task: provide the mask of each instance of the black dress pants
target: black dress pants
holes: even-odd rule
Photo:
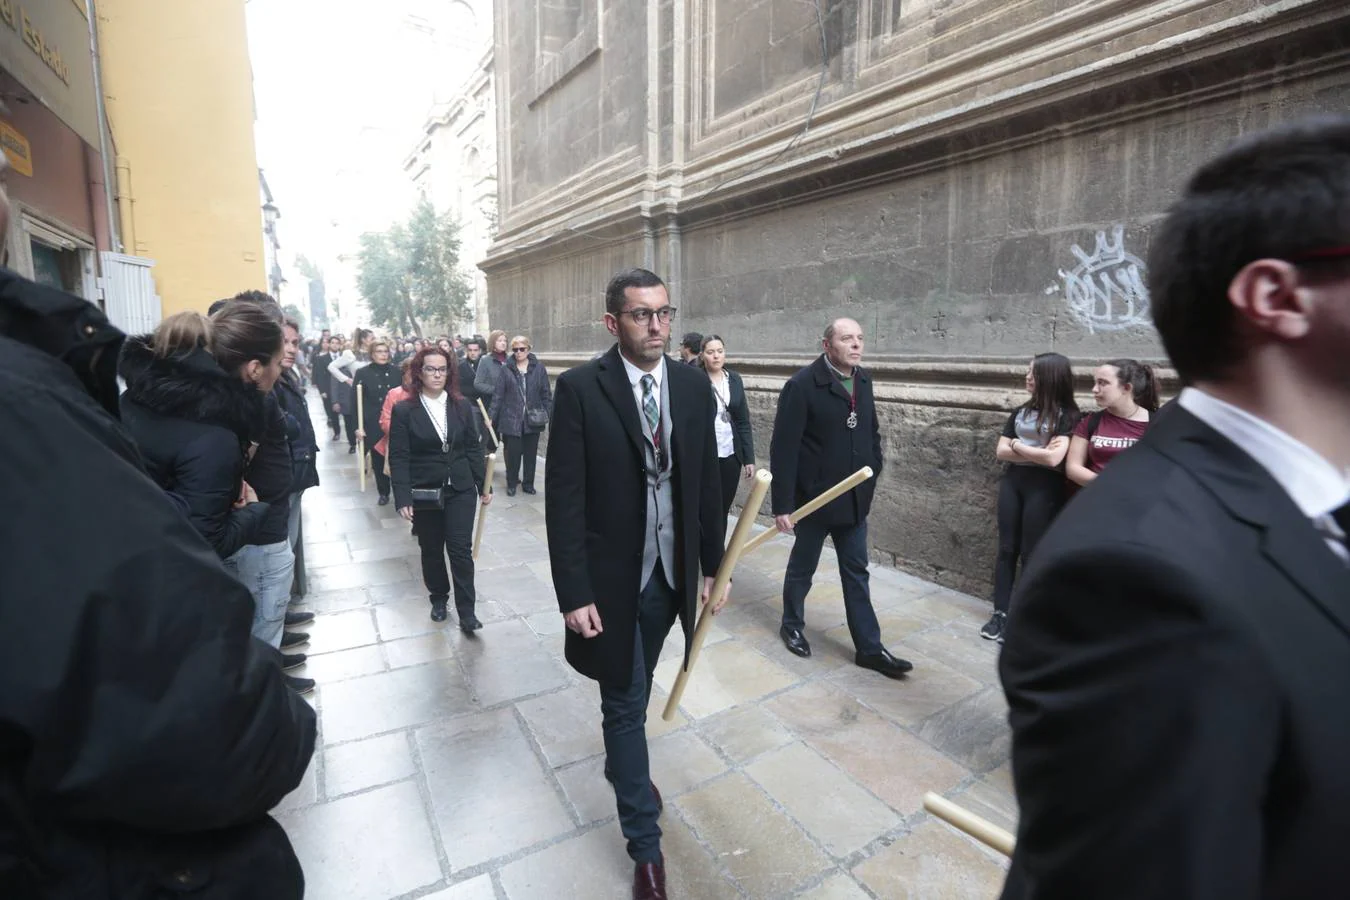
[[[341,427],[340,414],[332,408],[333,404],[326,395],[322,395],[323,401],[329,431],[334,435],[340,435],[341,431]]]
[[[540,432],[532,432],[521,436],[501,435],[506,451],[506,479],[508,487],[514,488],[518,483],[533,487],[536,473],[537,455]],[[523,463],[523,475],[520,473]]]
[[[385,456],[374,449],[378,440],[368,435],[365,440],[366,448],[370,454],[375,481],[379,496],[386,497],[390,495],[390,476],[385,473]]]
[[[456,609],[462,613],[472,612],[475,606],[474,563],[472,556],[472,537],[478,501],[476,490],[452,491],[447,489],[443,509],[414,509],[414,525],[420,549],[423,578],[432,603],[449,600],[452,578]],[[446,560],[448,554],[451,571],[447,577]]]
[[[357,439],[356,435],[357,427],[357,416],[355,412],[347,413],[343,411],[342,416],[344,421],[349,448],[355,448],[357,444]]]
[[[724,513],[724,517],[728,515],[735,498],[741,478],[742,467],[734,453],[728,456],[719,458],[719,467]]]

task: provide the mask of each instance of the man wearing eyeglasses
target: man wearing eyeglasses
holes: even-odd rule
[[[1350,549],[1350,218],[1350,118],[1303,121],[1248,136],[1199,169],[1149,240],[1148,283],[1154,325],[1185,387],[1172,409],[1065,509],[1039,546],[1013,597],[1000,667],[1013,733],[1012,764],[1022,818],[1005,900],[1091,897],[1095,900],[1291,900],[1344,892],[1344,837],[1350,833]]]
[[[607,776],[615,791],[620,825],[635,866],[633,896],[639,900],[667,898],[658,819],[663,802],[651,779],[644,726],[654,670],[666,636],[678,617],[688,645],[701,595],[705,598],[722,557],[725,522],[721,506],[713,395],[705,373],[666,357],[674,310],[662,279],[648,270],[634,269],[616,274],[606,289],[604,323],[618,342],[600,358],[561,374],[557,382],[546,469],[546,522],[553,579],[566,626],[566,658],[577,671],[600,682]]]

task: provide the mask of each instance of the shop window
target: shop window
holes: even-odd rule
[[[36,283],[71,293],[80,293],[81,271],[79,255],[77,251],[59,249],[33,239],[31,243],[31,251],[34,275],[33,279]]]

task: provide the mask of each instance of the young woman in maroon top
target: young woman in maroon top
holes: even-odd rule
[[[1107,463],[1120,453],[1137,443],[1146,431],[1159,404],[1156,378],[1152,368],[1132,359],[1117,359],[1099,366],[1094,372],[1093,398],[1102,410],[1083,418],[1074,430],[1066,462],[1066,476],[1076,484],[1083,487],[1094,480]]]

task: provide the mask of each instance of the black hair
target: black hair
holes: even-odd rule
[[[1062,418],[1068,417],[1070,424],[1076,424],[1079,417],[1079,409],[1074,398],[1074,379],[1071,364],[1068,358],[1059,353],[1047,352],[1033,357],[1031,371],[1034,382],[1032,396],[1022,408],[1037,414],[1037,429],[1048,437],[1055,436]]]
[[[261,304],[247,301],[228,301],[210,316],[209,350],[220,366],[229,373],[236,374],[249,362],[255,360],[266,364],[282,352],[284,336],[281,323],[267,312]]]
[[[697,332],[688,332],[682,337],[681,346],[687,348],[692,352],[696,354],[701,353],[703,343],[705,339],[703,335]]]
[[[1160,401],[1157,379],[1152,367],[1132,359],[1113,359],[1103,364],[1117,369],[1119,382],[1122,386],[1130,386],[1134,401],[1151,413],[1158,411]]]
[[[629,288],[641,288],[664,287],[665,284],[661,278],[651,271],[640,268],[633,268],[618,273],[611,278],[605,290],[606,313],[617,315],[622,312],[626,301],[625,291]]]
[[[1304,266],[1350,266],[1349,259],[1311,260],[1319,252],[1350,245],[1350,116],[1309,118],[1245,137],[1199,169],[1150,240],[1148,279],[1152,317],[1166,351],[1183,382],[1222,376],[1242,361],[1243,351],[1237,315],[1227,295],[1232,281],[1245,266],[1259,259],[1278,259]]]

